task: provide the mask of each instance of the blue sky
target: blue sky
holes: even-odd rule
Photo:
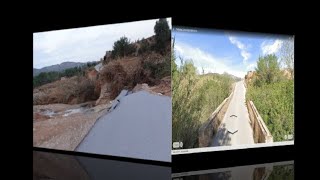
[[[113,43],[121,37],[126,36],[132,41],[139,39],[146,38],[154,35],[154,25],[158,19],[151,20],[148,20],[124,23],[78,28],[43,32],[37,33],[33,33],[33,68],[41,68],[47,66],[58,64],[68,61],[75,62],[80,62],[97,61],[104,56],[107,50],[112,50]],[[170,27],[171,29],[171,18],[167,18]]]
[[[182,57],[185,60],[192,59],[199,72],[202,72],[202,67],[206,73],[210,72],[221,73],[226,72],[234,75],[243,78],[247,71],[252,70],[256,67],[256,62],[260,55],[275,54],[279,57],[279,50],[281,49],[283,42],[287,40],[290,36],[279,35],[248,33],[232,31],[209,30],[201,29],[195,29],[183,27],[174,27],[172,36],[175,38],[175,49],[176,57]],[[180,64],[180,59],[176,58],[176,62],[179,67]]]

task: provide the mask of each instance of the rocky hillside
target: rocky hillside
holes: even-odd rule
[[[98,83],[101,88],[100,96],[96,103],[98,104],[105,103],[113,99],[120,93],[122,89],[132,90],[135,86],[143,84],[147,84],[152,89],[160,91],[157,93],[162,93],[167,95],[172,94],[166,91],[171,91],[171,80],[169,84],[167,79],[170,79],[170,70],[171,72],[170,58],[170,40],[168,43],[165,51],[169,53],[162,54],[151,49],[141,51],[141,49],[144,45],[141,44],[146,43],[151,43],[147,45],[152,48],[152,43],[154,43],[153,37],[149,38],[132,44],[137,48],[135,52],[126,56],[119,58],[112,58],[109,51],[104,57],[103,62],[104,65],[102,69],[99,73]],[[162,86],[162,88],[156,88],[155,86]]]

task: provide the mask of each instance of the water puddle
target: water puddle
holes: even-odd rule
[[[46,116],[53,117],[56,113],[54,111],[50,110],[46,110],[41,113]]]
[[[67,110],[63,113],[66,113],[63,115],[64,117],[77,113],[83,112],[84,108],[80,107],[82,108],[71,109]]]

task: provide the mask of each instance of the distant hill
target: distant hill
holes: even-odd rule
[[[203,75],[219,76],[224,75],[225,75],[230,77],[236,81],[240,81],[241,79],[242,78],[233,75],[225,72],[226,73],[221,74],[217,73],[208,73]]]
[[[33,68],[33,76],[36,76],[42,72],[49,72],[53,71],[60,72],[66,69],[73,68],[73,67],[77,67],[85,65],[87,63],[75,62],[62,62],[64,63],[49,66],[45,67],[44,67],[40,69]]]
[[[222,74],[227,75],[228,75],[232,78],[237,81],[240,81],[242,79],[240,77],[236,76],[233,75],[226,72]]]

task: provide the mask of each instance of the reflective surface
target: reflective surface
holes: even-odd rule
[[[33,151],[33,179],[36,180],[52,179],[85,180],[92,180],[103,179],[114,180],[131,179],[166,180],[171,179],[171,167],[152,165],[135,163],[131,162],[120,161],[80,156],[69,155],[37,151]]]
[[[131,162],[103,159],[89,157],[61,154],[37,151],[33,151],[33,180],[56,179],[81,180],[95,180],[99,179],[118,180],[128,179],[151,180],[214,180],[275,180],[294,180],[294,161],[289,161],[272,163],[233,167],[199,171],[193,171],[181,173],[175,173],[171,174],[171,167],[155,165],[135,163]]]
[[[285,162],[281,162],[265,164],[252,165],[248,166],[240,166],[228,168],[199,171],[172,174],[172,180],[294,180],[294,161],[287,161]]]

